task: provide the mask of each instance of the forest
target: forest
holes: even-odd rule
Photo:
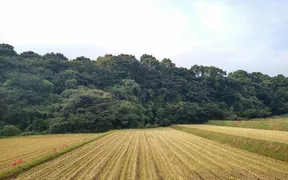
[[[0,136],[23,135],[46,133],[77,133],[100,132],[116,129],[133,128],[147,128],[161,126],[168,126],[172,124],[184,124],[203,123],[209,120],[238,120],[273,116],[288,113],[288,78],[280,74],[274,77],[258,72],[249,73],[243,70],[239,70],[229,73],[217,67],[195,65],[190,68],[177,67],[170,59],[157,60],[154,56],[145,54],[141,56],[139,61],[134,55],[121,54],[116,56],[109,54],[93,60],[83,56],[70,60],[61,53],[49,53],[42,55],[29,51],[18,54],[10,44],[0,44]]]

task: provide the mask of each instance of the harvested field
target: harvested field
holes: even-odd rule
[[[280,142],[288,144],[288,132],[282,131],[269,130],[251,129],[247,128],[229,127],[218,126],[208,125],[176,125],[178,126],[182,126],[191,128],[195,128],[205,130],[223,133],[230,134],[252,138],[260,139],[264,140]]]
[[[138,130],[125,130],[115,132],[59,157],[36,167],[20,175],[15,179],[89,179],[191,179],[288,179],[288,163],[276,160],[245,151],[183,132],[169,128],[162,128],[160,129]]]
[[[276,159],[288,162],[288,144],[286,143],[271,141],[241,136],[230,134],[218,132],[189,127],[190,126],[183,126],[174,125],[172,128],[198,136],[206,138],[212,140],[238,148],[242,149],[262,155]]]
[[[240,127],[244,128],[261,129],[271,130],[284,131],[288,131],[288,118],[286,117],[276,117],[278,118],[273,117],[275,118],[256,119],[239,121],[215,120],[210,120],[205,124],[221,126]]]
[[[82,141],[84,141],[101,134],[62,134],[60,135],[41,135],[37,136],[19,137],[3,139],[0,139],[0,171],[7,169],[12,167],[13,162],[20,159],[24,162],[28,162],[39,158],[45,155],[54,153],[61,149],[68,147],[73,144],[79,143]]]

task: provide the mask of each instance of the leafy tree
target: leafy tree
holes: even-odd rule
[[[139,103],[139,97],[141,97],[141,88],[134,80],[128,79],[123,79],[120,83],[119,85],[116,85],[111,88],[110,91],[113,94],[118,98],[116,99],[124,100],[132,102]]]
[[[14,47],[8,44],[2,44],[4,43],[0,44],[0,56],[15,56],[18,54],[14,51]]]
[[[31,58],[29,59],[33,58],[37,59],[41,58],[41,55],[38,54],[32,51],[28,51],[21,53],[19,56],[23,58]]]
[[[156,58],[151,55],[150,55],[145,54],[141,56],[140,59],[140,63],[141,63],[145,66],[149,68],[156,69],[158,69],[160,65],[160,63]],[[165,60],[164,63],[165,65],[165,62],[168,60]]]
[[[43,59],[50,59],[63,60],[67,60],[69,59],[62,54],[60,53],[56,53],[50,52],[52,53],[48,53],[42,56]]]
[[[160,64],[162,68],[174,68],[175,66],[174,62],[173,64],[172,61],[170,59],[164,58]]]
[[[12,125],[7,125],[1,130],[0,131],[0,136],[4,137],[11,136],[19,135],[21,132],[16,126]]]
[[[9,124],[28,134],[33,133],[100,132],[112,129],[166,126],[176,123],[202,123],[209,119],[246,119],[279,115],[288,113],[288,78],[282,75],[273,77],[257,72],[249,73],[243,70],[238,70],[228,74],[223,70],[216,67],[195,65],[190,68],[177,67],[170,59],[166,58],[160,61],[151,55],[143,54],[138,61],[134,55],[122,54],[115,56],[108,54],[93,61],[83,56],[70,61],[62,53],[48,53],[42,56],[31,51],[24,52],[18,55],[14,50],[13,46],[6,44],[0,44],[0,127],[2,133],[4,126],[9,130]]]
[[[88,58],[83,56],[79,56],[81,57],[78,57],[74,60],[85,61],[90,61],[92,60]]]

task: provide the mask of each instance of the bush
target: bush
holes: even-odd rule
[[[156,124],[151,124],[149,123],[145,125],[145,128],[155,128],[159,126]]]
[[[49,133],[55,134],[59,134],[67,132],[66,131],[66,127],[67,123],[66,122],[62,122],[62,123],[57,122],[52,124],[51,124],[49,128]]]
[[[286,114],[280,115],[283,117],[288,117],[288,113]]]
[[[3,121],[0,121],[0,129],[3,129],[4,125],[5,125]]]
[[[172,124],[170,120],[167,118],[162,118],[164,119],[160,119],[158,123],[159,126],[170,126]]]
[[[19,135],[21,133],[20,129],[13,125],[6,125],[0,132],[0,136],[4,137],[13,136]]]

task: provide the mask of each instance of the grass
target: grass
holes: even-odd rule
[[[218,132],[209,131],[201,129],[200,129],[181,126],[174,125],[176,126],[172,126],[172,128],[192,134],[209,139],[222,143],[226,144],[255,153],[276,159],[288,162],[288,144],[283,143],[279,142],[270,141],[257,139],[229,134],[222,133]]]
[[[19,174],[32,168],[46,162],[56,158],[64,154],[91,142],[104,136],[112,132],[113,131],[105,133],[102,135],[98,136],[94,138],[88,139],[88,140],[81,143],[75,144],[72,145],[64,149],[62,149],[52,154],[47,155],[35,160],[29,161],[31,162],[23,163],[23,164],[0,172],[0,180],[3,179],[9,178],[15,175]]]
[[[236,127],[250,128],[257,129],[275,130],[284,131],[288,131],[288,118],[286,117],[277,117],[279,118],[274,118],[256,119],[250,120],[236,121],[218,120],[210,120],[206,122],[206,124],[211,125],[225,126]]]

